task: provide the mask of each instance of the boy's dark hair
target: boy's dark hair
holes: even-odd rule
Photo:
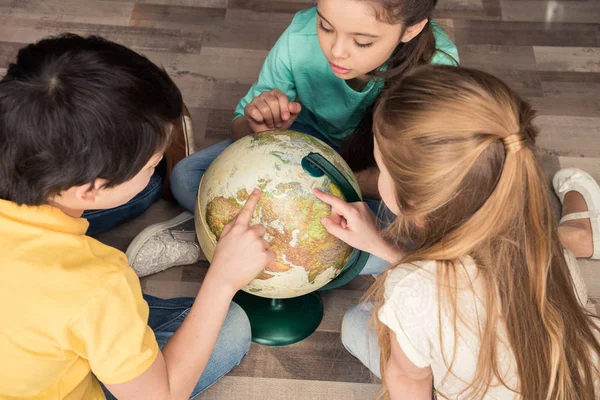
[[[181,93],[166,72],[144,57],[125,47],[99,37],[81,37],[70,33],[56,37],[46,38],[19,51],[16,62],[9,65],[6,75],[0,82],[0,198],[20,204],[33,205],[45,204],[50,197],[72,187],[90,183],[99,177],[107,181],[106,187],[112,187],[130,180],[143,168],[154,154],[165,149],[169,142],[167,124],[182,114],[182,100]]]

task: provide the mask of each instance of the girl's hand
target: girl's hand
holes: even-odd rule
[[[274,89],[263,93],[253,99],[251,103],[246,106],[244,110],[246,118],[250,126],[254,133],[275,129],[287,129],[291,126],[298,116],[302,108],[299,102],[290,102],[287,96],[278,89]]]
[[[383,259],[389,262],[395,262],[402,258],[403,254],[401,250],[391,245],[381,236],[377,225],[375,216],[364,202],[360,202],[348,203],[341,199],[330,194],[325,193],[315,188],[313,192],[318,199],[328,204],[332,207],[331,212],[331,216],[322,218],[322,223],[328,232],[356,249],[367,252]]]
[[[254,190],[237,216],[228,224],[224,228],[222,232],[214,254],[209,273],[225,285],[230,287],[235,291],[239,290],[252,280],[270,263],[274,261],[275,253],[269,250],[270,244],[264,237],[266,230],[262,225],[249,226],[251,219],[261,194],[259,190]]]

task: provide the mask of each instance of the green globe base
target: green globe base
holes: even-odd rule
[[[300,341],[311,335],[318,328],[323,316],[323,303],[320,295],[314,292],[303,296],[283,299],[272,299],[255,296],[240,290],[234,297],[234,301],[244,309],[250,321],[252,333],[252,340],[257,343],[270,346],[282,346],[292,344]]]

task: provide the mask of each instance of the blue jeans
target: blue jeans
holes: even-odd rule
[[[181,160],[174,168],[171,174],[170,181],[171,192],[180,205],[193,214],[200,182],[202,177],[210,165],[228,146],[232,144],[232,140],[229,139],[199,151]],[[371,255],[360,275],[371,275],[381,273],[389,265],[386,261]],[[335,149],[338,149],[331,142],[320,133],[313,128],[307,125],[296,122],[289,129],[308,134],[321,140]],[[382,204],[380,200],[369,199],[365,199],[365,201],[373,211],[377,214]]]
[[[237,304],[232,302],[216,343],[204,371],[190,397],[193,398],[210,386],[238,365],[250,349],[251,339],[250,323],[244,311]],[[154,332],[160,348],[165,345],[182,323],[194,301],[194,298],[184,298],[162,299],[147,295],[143,295],[150,308],[148,324]],[[115,400],[114,396],[103,386],[106,398],[110,400]]]
[[[159,165],[145,188],[127,203],[117,207],[109,209],[97,210],[88,210],[83,213],[82,218],[88,219],[89,225],[86,235],[92,235],[109,230],[125,222],[137,217],[147,210],[154,202],[161,198],[162,194],[163,179],[166,172],[166,163],[163,159]]]
[[[373,303],[360,303],[350,308],[345,314],[342,322],[341,339],[344,346],[349,352],[366,366],[377,377],[381,378],[380,367],[380,348],[377,341],[377,335],[373,325],[371,323],[371,318],[373,310]]]

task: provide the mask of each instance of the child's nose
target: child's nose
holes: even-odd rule
[[[341,39],[339,39],[334,41],[331,51],[332,51],[332,55],[337,59],[343,59],[348,57],[348,53],[346,49],[345,45]]]

